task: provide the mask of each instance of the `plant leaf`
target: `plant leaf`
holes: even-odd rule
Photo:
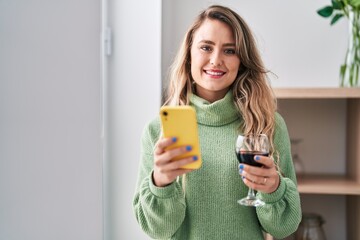
[[[340,10],[342,9],[344,5],[343,1],[339,0],[341,1],[337,0],[332,0],[332,5],[333,9]]]
[[[350,5],[355,8],[359,7],[360,5],[360,0],[349,0],[349,5]]]
[[[331,6],[325,6],[325,7],[317,11],[318,14],[323,17],[330,17],[332,15],[333,11],[333,7]]]
[[[336,14],[332,19],[330,24],[333,25],[334,24],[345,15],[341,14]]]
[[[340,66],[340,79],[341,81],[340,86],[343,87],[344,87],[345,75],[345,73],[347,66],[348,65],[344,64]]]

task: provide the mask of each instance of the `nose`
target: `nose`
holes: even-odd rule
[[[211,55],[210,60],[210,64],[214,66],[221,66],[223,62],[222,57],[220,52],[216,51],[214,51]]]

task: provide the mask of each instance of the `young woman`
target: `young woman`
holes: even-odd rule
[[[154,119],[145,127],[142,139],[142,152],[137,186],[133,204],[135,213],[140,227],[153,239],[178,239],[182,240],[201,239],[252,239],[263,239],[263,232],[267,232],[277,238],[284,238],[296,230],[301,219],[300,199],[296,184],[296,178],[291,158],[289,138],[285,122],[276,111],[276,100],[267,80],[267,73],[257,49],[252,33],[246,23],[237,13],[226,7],[214,5],[201,12],[187,32],[181,47],[171,69],[170,82],[166,105],[192,105],[196,110],[203,163],[201,168],[197,170],[182,169],[181,166],[194,161],[194,156],[175,161],[170,161],[175,157],[187,151],[187,146],[165,151],[164,149],[174,143],[177,138],[162,138],[159,118]],[[264,165],[262,168],[241,164],[240,177],[235,151],[235,138],[239,134],[266,134],[269,138],[271,147],[269,157],[256,155],[255,160]],[[238,204],[237,200],[245,196],[249,187],[255,189],[258,195],[266,204],[260,207],[245,207]]]

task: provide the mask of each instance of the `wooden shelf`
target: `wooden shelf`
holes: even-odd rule
[[[275,95],[279,99],[324,99],[331,98],[335,99],[348,98],[360,98],[360,88],[274,88]]]
[[[274,91],[276,96],[279,101],[279,112],[284,115],[285,122],[288,118],[289,129],[293,129],[294,135],[296,135],[303,131],[310,131],[302,123],[309,118],[313,117],[314,125],[313,132],[307,132],[310,139],[312,135],[316,136],[319,131],[331,131],[335,125],[327,126],[326,121],[318,115],[306,114],[308,109],[310,113],[318,110],[321,115],[322,111],[327,117],[334,110],[335,114],[339,114],[339,110],[342,117],[340,124],[346,124],[339,130],[345,135],[342,141],[344,145],[339,147],[339,150],[343,151],[345,156],[340,158],[341,163],[345,165],[345,173],[336,176],[332,175],[324,169],[321,174],[313,175],[298,176],[298,189],[301,194],[316,195],[323,195],[344,196],[345,200],[346,214],[345,219],[339,219],[335,216],[330,214],[332,221],[346,222],[346,233],[347,239],[360,239],[360,230],[359,226],[360,218],[360,87],[355,88],[275,88]],[[299,111],[304,111],[303,115],[298,115]],[[324,158],[318,161],[326,161]],[[331,232],[337,230],[329,229]],[[338,106],[342,108],[332,108]],[[305,122],[309,125],[309,121]],[[315,151],[313,149],[307,151]],[[274,239],[270,237],[266,239]]]
[[[305,176],[303,177],[298,177],[298,189],[300,193],[307,194],[326,194],[347,195],[360,195],[360,183],[350,179],[344,176]]]

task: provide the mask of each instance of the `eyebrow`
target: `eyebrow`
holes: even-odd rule
[[[207,44],[214,45],[216,44],[212,41],[208,40],[202,40],[198,43],[206,43]],[[224,47],[228,47],[229,46],[233,47],[236,46],[235,43],[227,43],[223,44]]]

